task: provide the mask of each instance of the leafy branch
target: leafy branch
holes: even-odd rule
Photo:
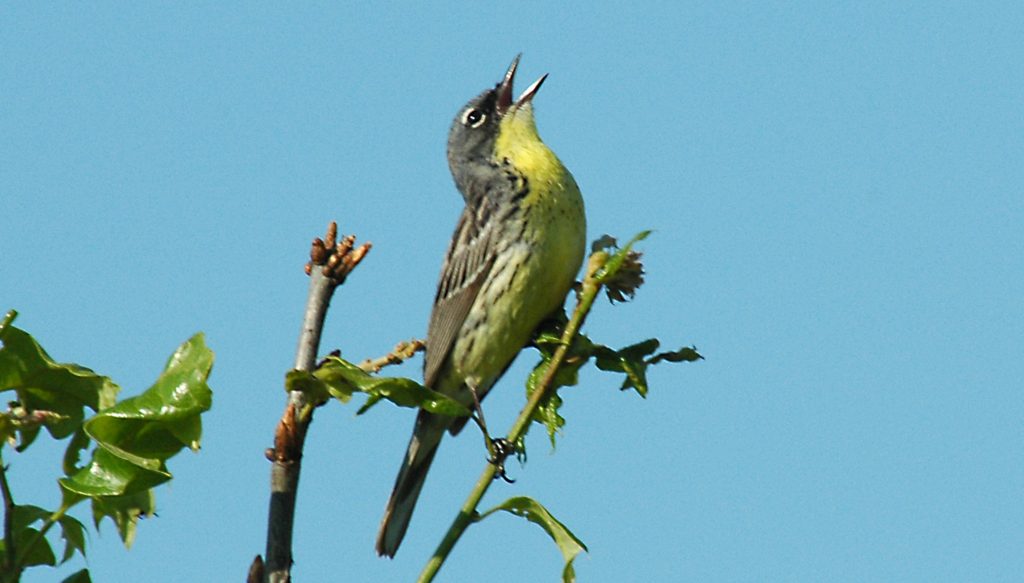
[[[560,335],[542,332],[537,342],[543,357],[527,381],[528,400],[504,439],[509,443],[515,444],[519,452],[523,451],[524,438],[531,422],[538,422],[546,426],[553,444],[555,433],[565,422],[557,412],[562,400],[557,395],[558,387],[576,384],[577,371],[593,355],[598,355],[613,371],[633,373],[634,380],[627,380],[627,384],[635,387],[638,381],[646,393],[646,383],[635,373],[654,361],[638,362],[632,350],[615,351],[605,346],[594,344],[578,333],[603,288],[611,301],[621,301],[632,296],[643,281],[640,254],[632,250],[633,245],[647,236],[650,232],[642,232],[616,252],[614,239],[605,237],[595,242],[580,289],[576,306]],[[577,554],[586,549],[582,542],[538,502],[528,498],[516,498],[482,514],[477,512],[478,505],[500,471],[500,464],[488,463],[436,550],[420,574],[419,582],[431,582],[469,525],[492,514],[497,510],[506,510],[540,524],[558,545],[565,559],[563,581],[575,581],[573,562]],[[694,359],[701,357],[693,350]]]
[[[266,569],[260,556],[252,564],[248,581],[288,581],[290,576],[292,519],[302,445],[314,408],[334,399],[347,404],[357,392],[367,397],[356,413],[360,416],[384,399],[398,405],[453,416],[469,416],[469,409],[453,399],[406,378],[376,375],[383,367],[402,362],[424,348],[421,341],[402,342],[388,355],[354,364],[336,354],[323,359],[314,369],[313,359],[330,294],[339,283],[326,270],[314,269],[311,275],[310,291],[300,349],[295,368],[286,374],[285,386],[290,397],[268,456],[274,463]],[[631,389],[645,397],[648,390],[646,373],[649,366],[663,362],[684,362],[702,359],[694,347],[658,352],[659,340],[650,339],[617,349],[592,341],[579,331],[602,290],[612,303],[631,299],[643,281],[643,266],[633,245],[648,235],[644,231],[620,249],[613,238],[604,237],[595,242],[571,317],[539,331],[534,343],[542,358],[527,380],[528,401],[504,438],[518,455],[525,456],[525,435],[533,422],[544,425],[552,442],[565,421],[558,412],[562,402],[557,389],[577,384],[578,370],[592,359],[600,370],[624,374],[620,389]],[[575,581],[574,558],[587,547],[540,503],[528,497],[514,497],[485,512],[478,512],[478,505],[496,477],[503,475],[501,459],[487,465],[419,577],[420,582],[431,582],[468,526],[502,510],[539,525],[555,542],[564,556],[563,581]],[[325,244],[318,239],[313,248],[333,248],[333,223]],[[354,252],[350,239],[331,254]]]
[[[105,518],[112,519],[125,546],[131,547],[139,518],[151,514],[155,508],[154,487],[173,478],[165,462],[186,447],[198,451],[201,434],[201,414],[211,408],[212,394],[206,382],[213,364],[213,353],[206,347],[201,333],[194,336],[174,352],[154,384],[140,395],[116,402],[120,388],[109,379],[79,365],[55,362],[30,335],[12,325],[16,312],[9,312],[0,327],[0,392],[14,391],[14,398],[0,415],[0,483],[5,509],[0,582],[17,582],[26,568],[39,565],[57,566],[58,562],[46,535],[57,524],[65,543],[60,564],[79,554],[85,557],[85,527],[67,512],[81,501],[90,500],[95,528]],[[62,461],[64,476],[58,480],[62,493],[62,505],[53,512],[33,505],[16,503],[6,475],[10,468],[3,462],[2,449],[9,445],[18,453],[26,451],[45,428],[54,439],[70,438]],[[83,568],[64,581],[89,581],[88,571]],[[84,452],[89,452],[89,463],[78,466]],[[95,412],[86,420],[87,411]]]

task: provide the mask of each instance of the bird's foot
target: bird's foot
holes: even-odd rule
[[[490,439],[490,448],[491,456],[487,461],[496,466],[496,470],[495,479],[500,478],[510,484],[516,481],[508,477],[505,468],[505,462],[510,455],[516,452],[515,444],[504,438]]]

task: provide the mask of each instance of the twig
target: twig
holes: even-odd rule
[[[283,414],[275,431],[274,447],[267,450],[267,457],[272,461],[271,478],[271,495],[269,508],[267,540],[264,567],[265,581],[272,583],[287,583],[290,579],[295,507],[303,447],[307,429],[312,420],[314,408],[322,403],[312,403],[303,391],[291,391]],[[334,291],[365,256],[370,249],[370,243],[365,243],[356,249],[354,236],[347,236],[337,243],[337,225],[333,221],[329,226],[324,240],[314,239],[306,272],[310,277],[310,284],[295,362],[295,369],[310,371],[314,369],[324,320]]]
[[[413,357],[416,352],[423,351],[426,345],[424,341],[419,339],[399,342],[391,352],[384,356],[373,359],[367,359],[359,364],[359,368],[370,373],[377,373],[386,366],[399,364]]]
[[[518,443],[525,433],[539,405],[552,389],[556,373],[565,360],[570,347],[592,306],[603,284],[597,275],[606,257],[596,254],[591,256],[576,307],[563,333],[559,346],[555,352],[542,378],[530,396],[527,403],[513,424],[505,439],[510,443]],[[488,463],[474,487],[439,545],[419,576],[418,583],[427,583],[432,581],[455,545],[466,529],[477,517],[477,506],[494,480],[499,468],[497,464]]]

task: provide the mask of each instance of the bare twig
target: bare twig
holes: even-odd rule
[[[287,583],[290,579],[295,506],[302,454],[306,432],[312,420],[313,409],[321,403],[311,403],[306,394],[300,391],[290,391],[283,415],[275,430],[274,447],[267,450],[267,457],[272,461],[271,478],[271,493],[265,562],[259,555],[250,568],[250,573],[263,567],[266,581],[272,583]],[[295,361],[295,369],[310,371],[314,369],[324,321],[334,290],[345,281],[348,275],[361,261],[371,248],[369,242],[355,248],[355,237],[350,235],[337,242],[337,225],[332,221],[323,240],[318,238],[313,241],[306,272],[310,277],[310,286]],[[265,566],[256,566],[257,561],[263,562]]]
[[[399,364],[413,357],[416,353],[425,349],[425,341],[418,339],[399,342],[391,352],[381,357],[373,359],[367,359],[359,364],[359,368],[370,373],[377,373],[386,366]]]

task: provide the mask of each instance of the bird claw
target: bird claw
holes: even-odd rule
[[[516,451],[516,446],[505,438],[491,439],[492,455],[487,461],[497,467],[494,479],[502,478],[508,484],[516,483],[514,479],[508,477],[505,467],[505,462],[508,457]]]

